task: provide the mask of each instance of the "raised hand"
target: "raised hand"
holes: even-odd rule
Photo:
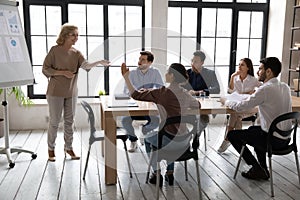
[[[122,62],[121,68],[121,72],[123,76],[128,76],[129,74],[129,69],[124,62],[123,64]]]

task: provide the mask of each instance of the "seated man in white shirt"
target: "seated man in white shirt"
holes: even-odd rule
[[[253,167],[247,172],[242,172],[242,176],[249,179],[260,180],[258,179],[268,180],[270,176],[266,164],[266,147],[267,133],[272,122],[275,118],[284,113],[291,112],[291,97],[289,85],[278,81],[277,77],[281,71],[281,62],[275,57],[269,57],[261,60],[261,64],[257,73],[259,80],[263,82],[262,86],[259,87],[255,93],[251,95],[248,99],[237,102],[224,99],[221,99],[221,102],[230,108],[239,111],[246,110],[258,106],[258,111],[260,118],[261,126],[252,126],[244,130],[233,130],[229,132],[227,136],[233,147],[240,153],[242,147],[245,143],[248,145],[253,146],[256,153],[257,159],[252,155],[250,150],[246,147],[243,154],[243,158],[247,164]],[[274,136],[272,141],[272,145],[278,148],[284,147],[287,145],[286,141]]]

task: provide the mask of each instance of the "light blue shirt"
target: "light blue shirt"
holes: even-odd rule
[[[129,78],[132,84],[136,90],[138,90],[142,88],[148,89],[153,88],[159,88],[163,86],[164,84],[162,77],[159,70],[158,69],[154,67],[150,67],[146,73],[144,74],[138,67],[134,70],[130,71]],[[124,91],[123,89],[124,94],[129,94],[129,91],[126,85],[125,84]]]

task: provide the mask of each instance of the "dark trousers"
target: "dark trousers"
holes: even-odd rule
[[[250,165],[254,166],[259,164],[259,165],[265,169],[267,169],[266,161],[267,141],[267,134],[266,132],[262,130],[260,126],[251,126],[247,129],[241,130],[233,130],[228,133],[228,139],[236,150],[240,153],[243,145],[246,144],[251,146],[254,147],[254,151],[256,152],[257,160],[256,159],[252,154],[250,150],[246,146],[242,157],[248,165]],[[278,149],[279,149],[286,146],[287,145],[289,141],[282,140],[274,137],[272,139],[272,147]]]

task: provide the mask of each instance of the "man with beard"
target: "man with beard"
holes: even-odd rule
[[[154,60],[154,56],[151,52],[147,51],[142,51],[139,58],[138,65],[136,69],[131,71],[129,78],[132,84],[135,88],[139,90],[155,88],[160,88],[164,85],[161,74],[157,68],[151,66]],[[122,123],[123,127],[128,135],[128,138],[131,142],[130,146],[128,150],[130,152],[134,152],[137,147],[137,141],[138,139],[133,128],[132,123],[133,120],[145,120],[148,122],[142,127],[142,131],[144,135],[154,129],[158,127],[159,123],[159,116],[127,116],[122,118]],[[124,86],[124,93],[127,94],[129,93],[127,86]]]
[[[220,101],[228,107],[237,111],[241,111],[258,106],[258,111],[260,118],[261,126],[252,126],[244,130],[233,130],[228,133],[228,139],[236,150],[240,152],[243,145],[246,144],[253,146],[256,153],[257,160],[246,146],[242,157],[247,164],[252,166],[248,172],[242,172],[242,176],[249,179],[260,180],[258,179],[268,180],[270,176],[266,164],[266,147],[267,133],[273,120],[280,115],[291,111],[291,95],[289,86],[285,83],[280,82],[277,78],[281,70],[281,62],[275,57],[268,57],[261,60],[259,69],[257,73],[259,80],[264,83],[258,88],[256,92],[247,99],[239,102],[230,101],[222,98]],[[283,140],[282,136],[274,134],[272,141],[272,146],[279,149],[288,145],[287,140]]]

